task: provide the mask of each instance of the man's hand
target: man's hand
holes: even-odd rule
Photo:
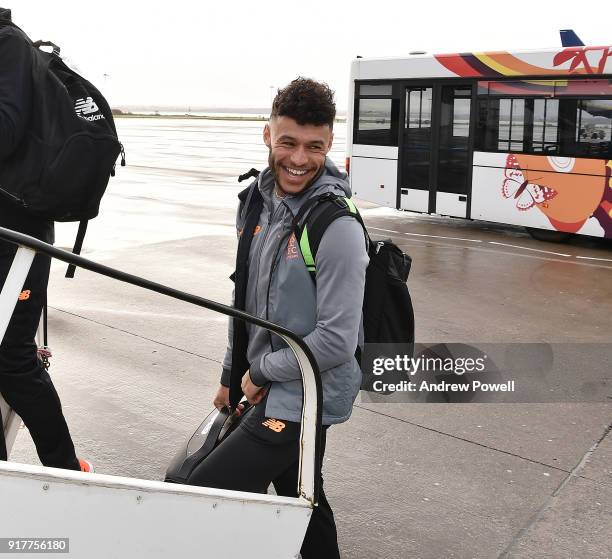
[[[267,388],[256,386],[251,380],[250,373],[251,372],[247,371],[242,378],[241,387],[244,394],[250,404],[255,405],[261,402],[267,392]]]
[[[219,410],[223,409],[225,407],[229,408],[229,387],[223,386],[225,385],[220,385],[216,395],[213,401],[214,406]]]

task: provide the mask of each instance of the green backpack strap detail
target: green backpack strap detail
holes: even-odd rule
[[[328,193],[307,201],[298,213],[294,221],[296,237],[299,241],[300,250],[308,271],[315,282],[316,278],[316,256],[320,242],[327,228],[332,222],[341,217],[349,216],[358,220],[365,229],[361,216],[353,201],[349,198]]]
[[[347,197],[343,198],[347,205],[349,209],[352,214],[357,214],[359,213],[356,207],[351,198],[345,198]]]
[[[314,258],[312,254],[309,240],[308,235],[308,229],[307,225],[305,225],[300,236],[299,242],[300,250],[304,259],[304,261],[309,272],[315,272],[315,262]]]

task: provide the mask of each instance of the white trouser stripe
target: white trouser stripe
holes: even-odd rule
[[[25,247],[19,247],[15,256],[4,285],[0,294],[0,342],[2,341],[26,279],[35,255],[35,251]]]

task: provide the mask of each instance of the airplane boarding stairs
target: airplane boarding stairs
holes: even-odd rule
[[[0,551],[9,551],[7,539],[64,538],[70,557],[93,559],[130,558],[193,558],[218,557],[236,549],[237,536],[243,552],[251,559],[297,558],[319,489],[319,446],[321,427],[321,385],[318,366],[311,352],[301,338],[282,327],[227,306],[168,287],[91,261],[19,233],[0,227],[0,239],[17,244],[19,248],[0,296],[0,339],[4,335],[35,254],[39,252],[93,272],[261,326],[279,335],[293,351],[301,368],[304,393],[302,416],[300,467],[297,498],[293,498],[173,484],[163,482],[73,471],[0,461]],[[13,445],[21,421],[0,396],[3,429],[8,453]]]

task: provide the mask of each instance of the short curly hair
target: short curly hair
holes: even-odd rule
[[[309,124],[318,126],[327,124],[332,129],[336,113],[334,98],[334,93],[326,83],[316,81],[308,78],[298,77],[285,87],[278,90],[272,106],[271,117],[285,116],[294,119],[298,124],[303,125]]]

